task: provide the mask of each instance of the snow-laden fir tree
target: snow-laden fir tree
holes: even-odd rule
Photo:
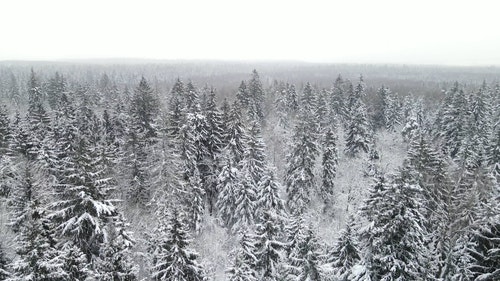
[[[154,120],[159,110],[159,104],[153,90],[145,78],[141,77],[139,84],[133,94],[130,106],[130,114],[132,123],[131,125],[136,134],[140,136],[141,140],[148,142],[152,141],[157,135],[157,128]]]
[[[357,243],[356,239],[356,235],[354,227],[354,222],[352,218],[350,218],[345,228],[340,232],[339,237],[335,244],[331,250],[327,255],[327,262],[331,267],[332,273],[338,280],[345,281],[349,280],[348,278],[351,273],[351,270],[354,265],[360,261],[360,250]]]
[[[108,225],[108,236],[102,247],[101,245],[99,256],[94,263],[95,270],[93,276],[94,280],[111,281],[119,280],[122,281],[133,281],[138,280],[137,275],[138,269],[132,260],[132,255],[131,251],[134,241],[132,238],[132,234],[126,230],[128,226],[122,216],[118,216],[115,220],[113,224]]]
[[[436,134],[444,141],[444,149],[448,152],[451,157],[455,157],[458,152],[466,130],[467,117],[469,106],[464,90],[459,85],[456,81],[452,88],[446,92],[445,97],[439,110],[436,122]]]
[[[332,89],[330,90],[331,94],[331,99],[330,103],[331,113],[334,114],[340,118],[344,115],[344,110],[345,106],[344,104],[345,98],[344,81],[341,75],[339,74],[335,80]]]
[[[224,141],[225,125],[223,122],[222,114],[217,107],[216,103],[215,90],[212,88],[209,93],[207,99],[204,113],[206,117],[207,128],[206,129],[207,132],[205,141],[206,141],[207,156],[206,163],[207,170],[204,177],[204,183],[209,212],[212,214],[215,213],[215,206],[219,191],[217,188],[217,180],[218,176],[221,171],[220,162],[219,164],[221,152],[224,146]]]
[[[363,152],[367,153],[369,149],[370,139],[371,135],[369,123],[367,116],[367,111],[365,106],[360,97],[353,101],[352,108],[349,113],[347,121],[346,144],[345,151],[348,156],[354,157]]]
[[[249,99],[248,110],[249,120],[254,121],[262,122],[264,118],[264,113],[262,107],[264,100],[264,91],[262,83],[259,76],[258,72],[254,69],[252,72],[250,80],[248,82],[247,91]]]
[[[257,192],[257,188],[265,173],[266,168],[266,164],[265,145],[262,138],[260,124],[256,122],[252,122],[249,130],[246,136],[244,150],[243,158],[240,164],[242,175],[243,177],[247,177],[250,179],[250,183],[254,188]]]
[[[278,216],[285,217],[285,204],[283,199],[279,195],[280,190],[281,186],[275,177],[273,171],[268,167],[262,178],[259,183],[257,194],[256,211],[257,215],[256,217],[258,221],[262,214],[267,210],[273,210]]]
[[[236,207],[236,202],[235,195],[238,189],[242,188],[241,187],[239,172],[232,160],[230,158],[226,158],[225,164],[222,167],[221,173],[218,178],[217,188],[219,191],[218,197],[216,205],[218,211],[218,215],[221,220],[223,225],[231,229],[235,221],[235,215],[234,211]]]
[[[320,190],[320,195],[326,204],[332,203],[334,193],[335,189],[335,181],[337,172],[338,162],[338,155],[336,141],[336,137],[331,129],[328,129],[325,134],[322,148],[323,152],[322,159],[322,184]]]
[[[258,260],[255,254],[256,251],[254,242],[255,243],[253,235],[245,231],[241,235],[239,246],[234,254],[234,260],[231,265],[227,272],[228,276],[228,280],[241,281],[249,281],[258,280],[257,276],[256,265]]]
[[[322,258],[323,254],[320,250],[321,246],[318,241],[315,234],[310,226],[306,226],[301,233],[302,235],[298,237],[298,241],[289,256],[288,260],[290,268],[289,271],[289,276],[293,276],[293,280],[307,281],[305,280],[315,281],[324,280],[323,266]]]
[[[230,157],[232,158],[234,162],[238,164],[243,158],[245,147],[246,132],[244,126],[241,114],[241,109],[239,104],[235,102],[232,107],[228,117],[227,124],[227,145],[226,147],[231,153]]]
[[[312,130],[316,130],[308,122],[301,117],[296,125],[294,134],[289,152],[287,156],[287,160],[285,176],[284,182],[285,181],[286,190],[288,197],[286,202],[290,212],[295,213],[301,213],[305,210],[309,203],[311,198],[311,193],[314,187],[314,175],[313,171],[318,150],[315,140],[315,134]]]
[[[241,231],[247,229],[254,224],[255,220],[257,192],[257,188],[254,183],[254,181],[248,173],[240,172],[239,177],[239,183],[234,191],[234,199],[235,209],[232,210],[234,213],[233,219],[234,223],[231,228],[232,232]]]
[[[105,231],[105,227],[110,219],[117,215],[117,210],[109,196],[110,192],[113,188],[109,177],[105,174],[107,166],[103,165],[102,159],[94,152],[96,151],[87,138],[83,136],[79,136],[76,140],[76,151],[75,155],[71,155],[64,164],[63,177],[62,181],[57,185],[58,197],[51,205],[54,210],[50,217],[59,225],[57,229],[60,234],[64,236],[82,251],[86,256],[88,261],[99,254],[99,246],[103,242],[106,235]]]
[[[256,268],[258,272],[258,280],[279,280],[278,271],[278,267],[283,258],[283,256],[286,244],[280,241],[279,238],[280,233],[278,217],[274,211],[271,210],[263,213],[262,223],[256,224],[255,243],[255,252],[254,254],[257,259]]]
[[[170,97],[168,107],[169,111],[168,112],[168,126],[167,130],[170,137],[176,138],[180,130],[184,118],[183,113],[184,104],[185,88],[184,84],[178,77],[175,83],[170,92]]]
[[[0,280],[5,280],[10,276],[10,272],[8,270],[9,262],[6,258],[5,256],[4,249],[3,245],[0,242]]]
[[[151,270],[151,275],[154,281],[164,281],[168,280],[175,281],[197,281],[206,280],[204,270],[197,260],[198,256],[190,247],[190,239],[188,233],[180,215],[177,210],[173,210],[168,221],[161,221],[159,227],[153,254],[154,264]]]
[[[13,229],[17,234],[16,239],[17,245],[16,249],[17,257],[11,264],[12,274],[9,280],[65,280],[67,274],[63,269],[64,258],[58,250],[56,237],[54,233],[54,225],[48,216],[50,213],[46,206],[46,199],[42,195],[50,192],[50,188],[49,183],[46,179],[46,172],[38,165],[29,160],[25,168],[19,175],[19,182],[15,189],[11,203],[12,209],[12,224]]]
[[[428,253],[424,243],[426,235],[424,226],[425,218],[421,212],[422,208],[422,189],[414,179],[413,171],[407,167],[403,167],[397,176],[389,182],[379,181],[371,188],[369,196],[361,210],[361,214],[366,221],[366,225],[360,229],[360,243],[362,248],[360,264],[366,269],[353,272],[352,280],[364,280],[367,275],[372,280],[419,280],[427,277],[425,273],[426,269],[424,266]]]

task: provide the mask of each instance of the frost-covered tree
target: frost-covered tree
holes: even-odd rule
[[[103,242],[106,235],[105,227],[109,220],[117,215],[117,210],[109,196],[110,192],[113,188],[110,179],[106,174],[106,166],[103,164],[102,159],[95,154],[96,150],[87,139],[83,137],[79,137],[76,141],[77,145],[76,150],[76,154],[69,157],[65,163],[62,180],[57,186],[58,198],[50,205],[55,211],[51,214],[51,218],[58,223],[58,232],[64,236],[82,251],[86,256],[88,261],[99,254],[99,245]]]
[[[366,108],[364,104],[360,98],[355,100],[349,115],[348,120],[347,130],[346,137],[346,145],[345,150],[346,154],[352,157],[357,156],[361,151],[366,153],[369,151],[369,147],[371,135],[370,129],[367,117],[367,113]]]
[[[177,137],[180,129],[182,125],[183,119],[184,118],[183,114],[185,90],[185,86],[183,82],[178,78],[177,79],[170,92],[170,97],[168,107],[169,111],[168,112],[168,127],[167,129],[170,137]]]
[[[362,208],[362,215],[367,221],[366,225],[360,231],[360,242],[363,249],[361,255],[361,263],[366,270],[357,272],[362,275],[369,275],[372,280],[414,280],[426,278],[424,264],[428,254],[424,242],[426,235],[424,226],[425,218],[421,212],[422,208],[422,188],[415,182],[412,170],[404,167],[395,178],[389,182],[379,181],[371,188],[369,197]],[[355,280],[362,276],[356,276]]]
[[[224,134],[225,126],[222,115],[216,105],[215,90],[211,89],[207,99],[204,114],[205,112],[207,126],[206,131],[206,137],[205,139],[206,143],[207,161],[206,165],[207,169],[204,176],[204,183],[209,211],[212,215],[215,211],[215,206],[219,191],[217,188],[217,178],[221,170],[219,157],[224,146],[224,142],[225,138]]]
[[[131,233],[126,230],[127,226],[122,216],[118,216],[115,220],[113,224],[108,226],[108,237],[101,247],[100,250],[99,256],[94,263],[94,272],[93,276],[94,280],[112,281],[118,280],[123,281],[133,281],[138,280],[137,275],[138,269],[132,260],[130,251],[134,241],[131,236]]]
[[[245,143],[246,133],[242,119],[240,106],[238,103],[234,103],[229,114],[227,122],[227,134],[226,136],[227,140],[227,144],[226,148],[231,152],[230,158],[231,156],[235,163],[239,163],[242,159],[244,154],[245,148]]]
[[[220,192],[219,191],[218,198],[216,204],[218,210],[218,214],[222,221],[223,225],[230,228],[235,223],[234,212],[236,205],[235,195],[237,191],[241,186],[239,175],[239,170],[235,166],[231,159],[226,159],[225,163],[222,167],[221,172],[218,178],[217,188]]]
[[[360,258],[360,250],[357,243],[355,230],[352,228],[354,227],[352,217],[348,222],[345,229],[340,232],[339,237],[331,251],[328,254],[327,259],[327,263],[331,266],[333,275],[339,280],[347,281],[352,269],[355,264],[359,262]]]
[[[39,280],[43,281],[56,280],[67,280],[67,273],[63,268],[64,256],[57,250],[55,236],[53,232],[53,225],[47,217],[48,211],[42,205],[38,196],[27,203],[27,211],[22,224],[19,228],[19,232],[16,238],[18,245],[16,252],[18,256],[11,265],[12,270],[12,274],[9,280]]]
[[[328,129],[324,137],[324,140],[322,148],[323,152],[322,159],[322,183],[320,191],[321,191],[320,195],[326,203],[330,203],[333,198],[335,185],[335,180],[337,172],[338,162],[338,155],[336,142],[336,138],[332,130]]]
[[[272,210],[280,216],[284,217],[285,213],[285,205],[284,200],[280,198],[279,194],[281,186],[277,180],[274,176],[274,172],[268,168],[259,183],[257,194],[257,200],[256,204],[257,208],[257,220],[262,216],[258,214],[263,214],[267,210]]]
[[[285,248],[285,243],[279,241],[279,235],[280,231],[279,226],[279,222],[276,214],[272,211],[268,211],[263,214],[262,223],[256,224],[255,245],[255,252],[254,254],[257,259],[256,267],[258,271],[259,280],[278,280],[278,266],[283,257],[283,252]]]
[[[264,89],[258,73],[255,69],[252,72],[250,80],[248,82],[247,91],[249,99],[248,110],[249,119],[255,121],[263,121],[264,117],[264,113],[262,107],[264,100]]]
[[[290,268],[288,273],[296,280],[322,280],[324,279],[321,259],[323,254],[319,251],[321,247],[317,239],[315,234],[311,228],[306,226],[302,231],[294,248],[289,256],[288,260]]]
[[[4,251],[4,248],[2,244],[0,244],[0,280],[5,280],[10,276],[10,272],[8,271],[9,261],[6,259]]]
[[[299,213],[303,212],[310,201],[312,192],[314,187],[314,175],[313,171],[318,150],[317,147],[315,133],[311,131],[311,126],[307,121],[300,118],[297,125],[296,125],[294,134],[287,159],[285,178],[286,191],[288,196],[287,201],[287,205],[291,213]]]
[[[158,231],[158,236],[156,239],[156,246],[153,253],[154,259],[154,264],[152,270],[152,276],[153,280],[196,281],[206,280],[205,274],[203,268],[197,261],[198,256],[189,246],[190,240],[185,226],[182,221],[182,219],[176,210],[173,210],[169,220],[161,222]]]
[[[253,236],[247,232],[243,232],[240,239],[239,247],[236,251],[234,255],[234,261],[231,266],[227,271],[229,280],[240,281],[249,281],[258,280],[257,275],[256,267],[257,261],[255,254],[256,249],[255,248]]]
[[[159,110],[159,106],[157,98],[155,95],[153,90],[145,78],[141,77],[139,84],[133,94],[130,106],[130,114],[132,123],[131,125],[136,134],[144,141],[150,141],[157,136],[157,130],[155,122],[155,119]]]

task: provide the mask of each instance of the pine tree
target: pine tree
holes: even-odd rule
[[[364,105],[359,98],[355,104],[352,110],[348,120],[348,125],[346,137],[346,146],[345,150],[346,154],[352,157],[357,156],[361,152],[367,153],[369,150],[370,138],[371,134],[369,128],[367,116],[366,109]]]
[[[152,279],[157,280],[194,281],[206,280],[202,267],[196,261],[198,255],[189,248],[190,241],[184,225],[181,220],[180,215],[174,209],[168,222],[161,222],[157,239],[156,248],[154,254],[154,265],[152,269]]]
[[[132,122],[132,129],[147,142],[156,137],[157,133],[156,125],[154,119],[158,112],[159,108],[158,102],[152,89],[146,79],[143,76],[138,86],[135,90],[131,101],[130,110],[130,114]]]
[[[137,273],[138,269],[136,265],[132,262],[130,250],[134,242],[131,237],[131,233],[127,232],[126,229],[127,225],[122,217],[118,217],[115,221],[114,224],[109,226],[107,241],[101,246],[99,256],[94,265],[95,271],[94,275],[95,280],[112,281],[116,280],[129,281],[133,281],[137,280]]]
[[[330,106],[332,110],[332,111],[336,116],[341,117],[344,115],[344,110],[345,106],[344,103],[345,98],[344,81],[341,75],[339,74],[335,81],[331,90],[331,99]]]
[[[256,70],[254,69],[251,74],[251,78],[248,82],[247,90],[249,98],[248,111],[250,121],[258,121],[262,122],[264,118],[264,113],[262,107],[264,100],[264,90],[258,74]]]
[[[254,254],[256,250],[254,243],[253,236],[246,232],[243,232],[240,239],[239,247],[234,255],[234,261],[231,267],[227,271],[229,280],[240,281],[248,281],[257,280],[257,273],[255,269],[257,261],[257,258]]]
[[[243,123],[241,115],[241,110],[239,104],[235,103],[232,108],[230,112],[229,118],[227,121],[227,148],[231,152],[231,156],[235,163],[238,163],[242,160],[245,149],[245,145],[244,142],[246,134]]]
[[[266,173],[263,176],[259,183],[257,197],[257,218],[260,218],[263,213],[267,210],[273,210],[278,216],[285,217],[285,205],[284,201],[280,198],[279,193],[281,186],[274,177],[274,172],[268,168]]]
[[[3,246],[4,245],[0,244],[0,280],[5,280],[10,276],[10,272],[8,270],[9,261],[6,259]]]
[[[415,280],[425,278],[423,263],[427,257],[427,251],[423,244],[426,236],[424,225],[425,219],[420,211],[422,207],[422,189],[414,180],[412,170],[404,167],[399,173],[399,175],[390,182],[386,183],[379,181],[370,191],[369,199],[365,202],[362,212],[363,217],[367,219],[367,225],[360,230],[360,240],[363,250],[361,260],[367,272],[359,271],[360,274],[368,274],[372,280]]]
[[[218,181],[217,188],[220,192],[219,191],[217,202],[216,204],[218,211],[219,216],[224,226],[231,228],[235,221],[234,215],[235,216],[234,212],[236,205],[235,195],[237,191],[241,186],[238,169],[235,166],[231,159],[226,159],[226,164],[222,168],[220,175],[218,177]]]
[[[215,94],[215,90],[211,89],[207,99],[205,113],[207,125],[206,131],[207,131],[206,139],[207,157],[207,170],[204,176],[204,182],[206,195],[208,203],[208,208],[211,215],[215,212],[215,206],[219,191],[217,188],[217,178],[221,170],[220,164],[219,162],[220,154],[224,146],[224,127],[222,114],[218,109],[216,105]]]
[[[25,210],[23,215],[23,219],[18,227],[19,231],[16,240],[18,243],[17,251],[18,257],[11,265],[12,273],[10,280],[65,280],[67,274],[63,269],[64,258],[56,248],[56,243],[55,236],[53,232],[53,226],[47,216],[49,211],[42,206],[42,199],[40,195],[41,190],[32,190],[33,193],[26,203]]]
[[[168,119],[168,128],[169,136],[173,137],[177,137],[181,127],[184,116],[183,115],[185,89],[185,87],[182,81],[178,78],[170,92],[170,98],[168,108],[169,108]]]
[[[360,261],[360,251],[358,247],[353,227],[353,221],[351,217],[347,224],[345,229],[340,232],[339,238],[331,251],[328,255],[327,263],[331,265],[334,274],[338,280],[347,281],[350,274],[353,266]]]
[[[296,246],[293,250],[289,258],[292,267],[292,271],[291,275],[295,277],[295,280],[299,280],[303,281],[310,280],[322,280],[324,279],[321,266],[321,258],[322,254],[319,250],[320,246],[314,233],[310,227],[306,227],[303,232],[303,236],[301,236]]]
[[[295,133],[293,137],[290,152],[287,156],[287,162],[285,178],[286,191],[288,195],[287,206],[292,213],[302,213],[310,202],[311,196],[310,194],[314,186],[314,176],[313,171],[317,149],[315,141],[308,128],[307,123],[299,120],[299,122],[295,129]]]
[[[331,197],[334,195],[335,181],[337,171],[338,161],[338,155],[336,143],[336,138],[333,133],[333,132],[330,128],[326,133],[324,139],[323,147],[322,168],[322,183],[320,191],[321,196],[326,204],[330,203],[333,198]]]
[[[236,98],[238,102],[243,108],[247,109],[250,103],[250,99],[247,88],[247,85],[245,81],[241,81],[240,86],[239,86],[236,94]]]
[[[105,227],[109,219],[117,215],[116,207],[113,204],[113,200],[109,200],[109,194],[113,188],[110,181],[106,174],[106,168],[102,161],[95,153],[94,148],[88,140],[81,136],[76,139],[77,146],[76,154],[71,156],[64,168],[63,175],[63,179],[57,188],[59,197],[51,206],[55,211],[51,216],[59,225],[58,229],[61,234],[66,237],[86,255],[88,261],[99,254],[99,246],[106,236]]]
[[[285,248],[285,243],[278,240],[280,230],[277,215],[272,211],[268,211],[263,214],[262,223],[256,225],[255,244],[256,249],[255,254],[257,261],[256,267],[259,273],[259,280],[277,280],[277,269],[279,264],[282,259],[283,251]]]
[[[62,269],[67,275],[66,279],[62,280],[87,280],[93,273],[89,267],[89,264],[86,255],[81,251],[79,247],[70,242],[62,245],[61,252],[61,257],[63,261]]]

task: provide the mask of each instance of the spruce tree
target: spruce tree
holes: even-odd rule
[[[424,246],[424,240],[426,236],[424,225],[425,219],[421,212],[423,196],[421,187],[415,182],[413,173],[411,169],[404,167],[394,179],[389,182],[379,182],[371,188],[369,198],[362,209],[362,215],[367,221],[367,225],[360,230],[360,242],[363,248],[361,261],[367,271],[359,271],[360,274],[368,274],[372,280],[414,280],[426,278],[424,264],[428,252]]]
[[[257,259],[254,253],[256,252],[253,236],[247,232],[243,232],[241,236],[239,246],[234,255],[234,261],[231,266],[227,271],[229,280],[240,281],[247,281],[258,280],[257,275],[256,269]]]
[[[259,75],[255,69],[252,72],[250,80],[248,82],[247,93],[248,91],[249,100],[248,109],[249,119],[253,121],[257,121],[262,122],[264,118],[264,113],[262,107],[264,100],[264,91],[262,83],[260,79]]]
[[[153,280],[197,281],[206,280],[203,269],[197,262],[198,255],[189,247],[190,240],[185,226],[182,221],[180,216],[176,210],[173,210],[169,220],[160,223],[159,230],[159,235],[156,242],[156,248],[154,252],[154,264],[152,270],[152,276]]]
[[[0,280],[5,280],[10,276],[10,272],[8,271],[9,261],[6,259],[4,251],[4,248],[2,244],[0,244]]]
[[[299,237],[299,241],[293,250],[289,258],[291,265],[291,275],[295,277],[295,280],[300,280],[304,281],[309,280],[315,280],[319,281],[324,279],[322,269],[320,246],[318,241],[311,227],[306,227],[303,232],[303,236]]]
[[[283,251],[285,248],[285,243],[278,240],[280,231],[278,219],[276,215],[273,211],[268,211],[263,214],[262,223],[256,224],[255,245],[255,256],[257,259],[256,267],[259,273],[258,276],[260,280],[277,280],[278,276],[277,268],[282,259]]]
[[[338,280],[347,281],[352,269],[355,264],[359,262],[360,258],[360,250],[357,244],[353,222],[352,218],[350,218],[346,226],[346,228],[341,231],[338,239],[332,250],[328,254],[327,262],[332,266],[333,273]]]
[[[336,143],[336,138],[333,133],[333,132],[330,128],[326,133],[324,137],[323,149],[322,164],[322,183],[320,191],[322,192],[320,194],[326,204],[331,203],[332,197],[334,195],[335,181],[337,171],[338,161],[338,155]]]
[[[226,159],[225,163],[222,167],[221,173],[218,177],[218,181],[217,188],[220,192],[219,191],[218,198],[216,204],[218,211],[218,215],[222,221],[223,225],[230,229],[235,222],[235,215],[234,211],[236,207],[236,198],[235,198],[237,190],[241,188],[240,178],[239,175],[239,171],[231,159]]]

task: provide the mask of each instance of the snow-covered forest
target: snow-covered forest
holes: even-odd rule
[[[309,280],[463,280],[500,281],[500,92],[498,69],[306,64],[227,64],[220,62],[167,63],[159,62],[120,64],[109,61],[98,63],[0,63],[0,280],[94,280],[117,281],[152,280]]]

